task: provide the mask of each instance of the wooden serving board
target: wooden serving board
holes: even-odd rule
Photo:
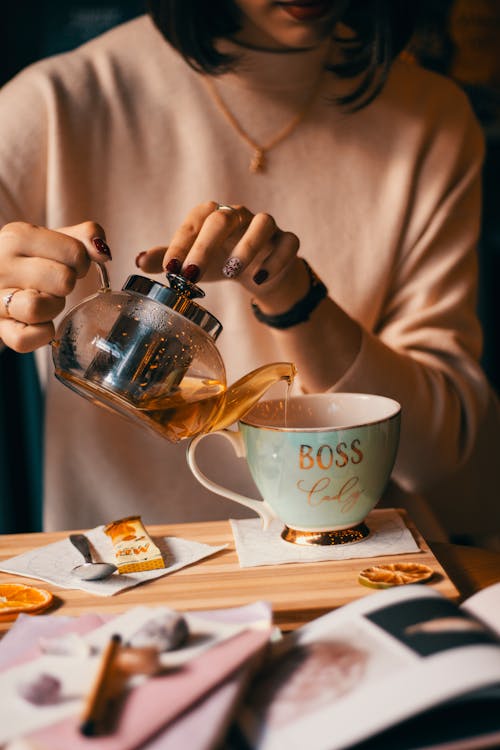
[[[89,612],[108,614],[118,613],[136,605],[165,605],[181,611],[189,611],[240,606],[264,599],[273,606],[275,624],[284,630],[293,629],[331,610],[361,597],[372,595],[374,591],[358,583],[357,578],[360,570],[370,565],[397,562],[416,562],[428,565],[433,569],[434,575],[427,585],[453,600],[460,599],[460,593],[415,526],[404,511],[399,511],[422,551],[418,553],[384,556],[374,558],[287,564],[240,569],[231,528],[228,521],[147,526],[151,537],[176,536],[212,545],[227,545],[227,548],[200,562],[111,597],[94,596],[83,591],[63,589],[47,583],[0,572],[0,582],[22,582],[50,590],[54,593],[56,601],[50,612],[71,616]],[[26,552],[35,547],[62,540],[68,532],[3,535],[0,542],[0,560]],[[11,624],[7,622],[0,622],[0,633],[5,632]]]

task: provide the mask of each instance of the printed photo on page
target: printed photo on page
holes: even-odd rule
[[[439,708],[446,709],[460,701],[453,726],[445,727],[448,741],[461,732],[458,721],[468,725],[465,732],[479,736],[494,735],[500,747],[500,641],[487,623],[423,585],[413,585],[376,593],[323,616],[291,634],[275,645],[270,659],[252,683],[238,717],[238,729],[250,746],[259,750],[337,750],[354,746],[407,721],[413,721],[412,740],[417,730],[417,718]],[[500,608],[500,585],[495,595],[496,603]],[[428,744],[428,736],[422,747],[439,746]]]

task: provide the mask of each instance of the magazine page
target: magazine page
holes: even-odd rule
[[[490,631],[466,612],[425,585],[414,585],[380,591],[329,613],[287,636],[274,647],[272,656],[249,689],[238,717],[238,727],[250,746],[259,750],[304,750],[338,750],[360,742],[418,714],[483,688],[492,689],[489,694],[500,706],[500,645]]]
[[[461,604],[461,608],[481,621],[485,624],[500,638],[500,582],[489,586],[473,595]]]

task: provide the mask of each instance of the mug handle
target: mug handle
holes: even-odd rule
[[[262,527],[264,530],[268,528],[270,522],[276,518],[276,515],[266,501],[253,499],[224,487],[211,480],[201,471],[196,462],[195,455],[196,449],[201,440],[214,435],[220,435],[226,438],[231,444],[238,458],[246,458],[246,453],[244,443],[240,431],[223,429],[208,433],[202,434],[197,436],[190,441],[187,450],[187,461],[190,469],[198,481],[205,487],[216,494],[220,495],[251,509],[259,515],[262,521]]]

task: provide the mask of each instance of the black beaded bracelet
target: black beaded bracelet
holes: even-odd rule
[[[306,295],[287,311],[283,313],[275,315],[266,315],[253,301],[251,304],[254,315],[261,322],[271,327],[279,329],[286,329],[307,321],[314,310],[318,305],[327,295],[327,288],[323,283],[316,275],[307,262],[302,257],[302,261],[308,273],[310,281],[310,286]]]

